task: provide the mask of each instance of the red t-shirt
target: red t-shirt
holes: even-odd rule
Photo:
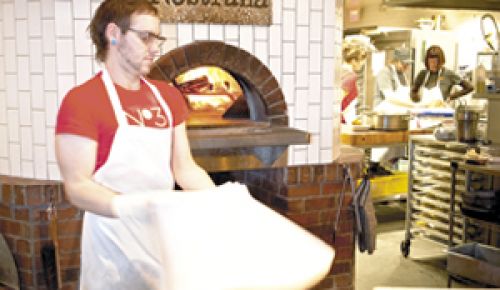
[[[56,128],[56,134],[72,134],[87,137],[96,141],[98,145],[95,170],[101,167],[107,160],[118,125],[114,112],[103,82],[99,73],[88,81],[68,92],[63,100],[58,112]],[[139,90],[128,90],[115,84],[116,89],[122,106],[125,112],[130,125],[143,125],[149,127],[167,128],[171,126],[165,113],[156,99],[153,93],[142,80]],[[174,127],[185,121],[188,115],[188,109],[184,98],[178,90],[165,82],[148,80],[155,85],[171,110]]]

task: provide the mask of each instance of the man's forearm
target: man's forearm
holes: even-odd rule
[[[92,180],[84,180],[86,181],[70,182],[66,181],[64,184],[67,197],[73,205],[83,210],[107,217],[117,217],[112,207],[112,200],[116,195],[116,193],[105,187],[96,183]]]

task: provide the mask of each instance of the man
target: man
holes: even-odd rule
[[[58,116],[56,132],[56,153],[68,199],[72,204],[85,211],[82,239],[81,289],[161,289],[161,265],[154,232],[148,231],[146,223],[132,224],[124,221],[144,218],[147,211],[148,200],[154,198],[154,193],[172,190],[175,182],[184,190],[207,189],[215,186],[207,173],[196,164],[192,157],[186,132],[187,109],[183,97],[177,90],[162,82],[145,79],[165,37],[159,36],[160,22],[156,8],[147,0],[128,1],[118,0],[104,0],[98,8],[89,26],[90,35],[96,48],[96,59],[104,64],[102,71],[83,84],[72,89],[64,98]]]
[[[376,77],[376,94],[374,98],[374,109],[384,101],[385,101],[391,105],[405,107],[411,107],[414,105],[409,98],[409,82],[404,72],[406,72],[413,62],[411,55],[411,50],[407,48],[396,48],[393,57],[389,64],[380,70]]]
[[[407,113],[407,109],[416,105],[410,98],[410,91],[409,82],[405,74],[413,62],[411,55],[411,50],[407,48],[398,48],[394,50],[394,54],[392,59],[387,66],[380,70],[376,77],[376,94],[374,98],[374,112],[385,114],[395,114],[399,113],[403,114]],[[392,167],[396,160],[406,156],[406,150],[404,146],[395,146],[386,148],[372,148],[371,155],[370,173],[385,175],[389,173],[386,169],[380,166]]]

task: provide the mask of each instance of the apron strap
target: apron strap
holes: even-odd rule
[[[128,124],[125,113],[121,108],[121,104],[115,87],[109,74],[106,68],[104,66],[103,68],[101,77],[103,81],[108,95],[114,111],[117,121],[119,126],[123,126]]]
[[[354,196],[356,189],[354,178],[353,180],[350,168],[350,167],[345,164],[343,164],[343,176],[344,176],[342,188],[341,192],[339,197],[338,206],[334,223],[332,236],[333,238],[333,242],[335,242],[336,238],[336,233],[340,217],[340,214],[344,199],[347,186],[347,183],[350,182],[351,192]]]
[[[142,76],[141,78],[152,91],[160,105],[161,105],[167,117],[169,124],[169,125],[173,130],[173,119],[171,111],[169,107],[166,103],[164,99],[155,85],[154,85],[144,78]]]

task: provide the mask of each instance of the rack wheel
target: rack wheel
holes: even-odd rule
[[[402,255],[406,258],[408,257],[410,249],[410,242],[409,240],[405,240],[401,242],[401,249]]]

